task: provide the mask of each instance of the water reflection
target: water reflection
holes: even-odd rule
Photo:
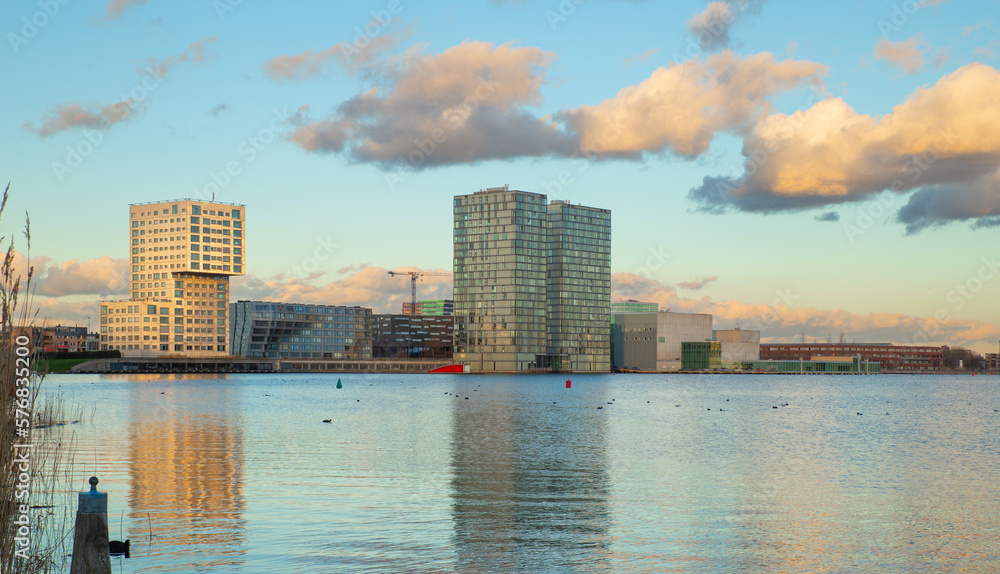
[[[243,564],[246,537],[244,485],[244,433],[237,389],[225,382],[212,380],[171,381],[171,385],[155,385],[161,378],[155,376],[148,381],[130,387],[129,468],[129,537],[132,541],[132,553],[138,557],[168,554],[180,565],[187,556],[202,569],[218,566],[237,566]]]
[[[608,567],[610,513],[606,502],[609,495],[604,417],[592,407],[561,407],[539,397],[518,396],[516,384],[499,384],[487,395],[472,401],[457,401],[452,410],[452,507],[457,571],[606,571]]]

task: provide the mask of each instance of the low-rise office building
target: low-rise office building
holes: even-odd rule
[[[820,357],[859,357],[865,361],[874,361],[879,363],[882,371],[891,370],[905,370],[909,371],[940,370],[945,362],[942,347],[904,345],[898,346],[890,343],[868,344],[847,343],[843,344],[823,343],[781,343],[781,344],[760,344],[760,359],[765,360],[809,360]]]
[[[238,356],[271,358],[372,359],[372,310],[364,307],[308,304],[297,304],[256,301],[239,301],[230,305],[230,326],[232,355]]]
[[[612,315],[612,335],[615,342],[612,363],[615,368],[629,370],[663,372],[682,370],[682,343],[693,341],[711,341],[713,333],[712,324],[712,315],[668,312],[641,312],[637,313],[617,313]]]
[[[703,342],[682,342],[682,362],[684,371],[736,371],[774,373],[812,373],[845,374],[850,373],[867,374],[880,372],[879,363],[872,361],[864,361],[857,357],[818,357],[811,360],[723,360],[725,341],[705,341]]]
[[[451,358],[453,353],[453,316],[379,314],[373,316],[373,333],[372,354],[374,358]]]

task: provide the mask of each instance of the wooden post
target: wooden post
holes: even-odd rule
[[[89,492],[78,493],[78,511],[76,517],[73,552],[70,574],[111,574],[107,517],[107,493],[97,491],[96,487],[99,481],[97,477],[91,477],[89,481],[91,488]]]

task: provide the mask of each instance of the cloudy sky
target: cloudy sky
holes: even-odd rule
[[[764,340],[847,340],[960,344],[989,352],[1000,342],[1000,244],[1000,0],[906,0],[860,2],[536,0],[293,2],[122,0],[83,2],[16,0],[0,18],[7,43],[0,56],[6,79],[0,158],[12,193],[0,225],[19,251],[18,265],[36,268],[35,302],[44,321],[83,324],[97,316],[97,299],[126,297],[127,204],[189,197],[247,204],[247,275],[233,284],[233,297],[365,305],[394,312],[408,296],[407,279],[387,276],[387,269],[451,270],[451,196],[501,185],[613,210],[613,297],[655,301],[671,309],[715,313],[717,325],[762,329]],[[419,285],[422,299],[450,296],[450,279],[429,276]],[[26,210],[33,226],[30,254],[21,233]]]

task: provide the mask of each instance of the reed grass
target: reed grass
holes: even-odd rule
[[[16,248],[14,240],[2,236],[0,240],[0,250],[6,242],[6,249],[0,269],[0,440],[0,537],[0,572],[7,574],[35,574],[59,571],[65,562],[66,542],[73,526],[69,518],[73,500],[66,501],[71,493],[59,492],[59,476],[72,466],[75,441],[64,432],[58,433],[48,429],[54,422],[63,422],[77,416],[60,398],[45,404],[39,411],[34,408],[46,373],[35,370],[37,350],[31,348],[32,371],[28,396],[18,397],[17,375],[24,366],[17,363],[17,335],[30,334],[37,316],[32,304],[33,268],[15,269]],[[31,442],[29,482],[30,496],[27,501],[15,499],[15,493],[19,480],[14,445]],[[29,507],[30,544],[26,552],[18,553],[18,506],[27,503]],[[18,410],[32,412],[27,437],[18,435],[26,429],[16,423],[25,418]],[[25,254],[30,253],[30,219],[25,215]],[[8,183],[0,203],[0,220],[6,207],[10,187]],[[28,408],[23,407],[27,398]]]

